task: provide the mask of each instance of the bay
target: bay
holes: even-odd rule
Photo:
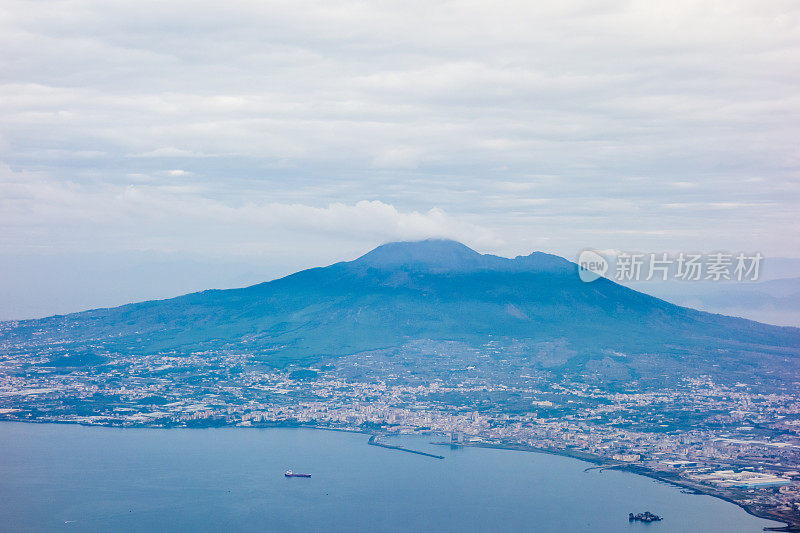
[[[413,435],[384,441],[446,456],[441,460],[367,445],[367,435],[310,429],[124,429],[54,424],[0,423],[0,529],[4,531],[324,531],[328,532],[407,531],[666,532],[757,532],[776,522],[754,518],[736,506],[713,497],[684,494],[679,489],[645,477],[617,471],[585,471],[589,464],[570,458],[537,453],[468,447],[455,449],[428,444],[433,438]],[[647,510],[664,516],[662,523],[629,523],[626,515]],[[286,469],[313,474],[310,479],[284,477]]]

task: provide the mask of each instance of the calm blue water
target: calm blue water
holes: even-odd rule
[[[403,438],[402,443],[447,456],[441,460],[368,446],[364,435],[314,430],[276,429],[189,429],[169,430],[93,428],[70,425],[0,423],[0,530],[9,531],[425,531],[648,532],[757,532],[774,523],[752,517],[734,505],[706,496],[689,495],[650,479],[620,472],[583,471],[589,464],[568,458],[524,452],[470,448],[455,450],[427,445],[429,438]],[[627,514],[646,510],[663,515],[666,520],[653,524],[628,523]],[[284,479],[284,469],[313,473],[312,479]]]

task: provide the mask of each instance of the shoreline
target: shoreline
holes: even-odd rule
[[[605,465],[609,468],[646,477],[681,488],[691,490],[693,494],[710,496],[728,502],[742,509],[751,516],[784,524],[784,526],[765,527],[764,531],[778,531],[790,533],[800,532],[800,523],[795,523],[782,516],[750,508],[748,505],[739,502],[728,496],[687,480],[678,480],[663,476],[652,470],[639,466],[618,462],[612,465],[607,459],[584,452],[537,447],[525,445],[481,443],[461,443],[459,446],[529,452],[563,456],[599,465]],[[444,442],[436,444],[446,445]]]
[[[784,524],[784,526],[765,526],[764,531],[777,531],[789,533],[800,533],[800,524],[785,517],[758,509],[754,509],[710,488],[685,480],[677,480],[640,466],[619,462],[612,462],[608,459],[585,452],[570,450],[538,447],[521,444],[480,442],[460,443],[456,446],[547,454],[570,458],[650,478],[679,488],[691,490],[693,494],[704,495],[719,499],[743,509],[748,514],[755,517]],[[368,445],[375,445],[371,442],[377,437],[376,432],[347,428],[339,428],[298,423],[263,423],[247,426],[207,426],[203,427],[179,426],[122,426],[99,424],[91,424],[75,421],[48,421],[0,419],[0,423],[11,422],[30,424],[48,424],[79,425],[85,427],[123,429],[160,429],[164,430],[179,429],[307,429],[369,435]],[[410,435],[425,436],[435,435],[436,432],[425,432]],[[444,442],[432,442],[431,444],[445,446],[452,444]],[[383,436],[397,436],[401,434],[384,433]],[[389,445],[381,445],[381,447],[396,449],[396,447]],[[401,447],[399,451],[412,451]],[[419,455],[430,455],[425,452]]]

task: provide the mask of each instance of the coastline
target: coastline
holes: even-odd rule
[[[765,527],[764,531],[777,531],[789,533],[800,533],[800,524],[788,518],[761,508],[755,509],[711,488],[680,479],[677,480],[640,466],[614,461],[595,455],[575,450],[537,447],[522,444],[479,442],[458,443],[458,446],[549,454],[570,458],[650,478],[677,487],[690,490],[695,494],[713,497],[735,505],[754,517],[785,524],[782,526]],[[75,421],[49,421],[0,419],[0,423],[11,422],[34,424],[56,424],[123,429],[247,429],[251,428],[262,429],[307,429],[369,435],[368,445],[373,445],[372,441],[377,437],[376,432],[349,428],[340,428],[298,423],[263,423],[247,426],[217,426],[195,427],[179,426],[126,426],[99,424],[91,424]],[[382,445],[381,447],[403,451],[411,451],[390,445]],[[420,436],[433,436],[435,431],[414,434]],[[452,444],[444,442],[432,442],[431,444],[445,446]],[[383,436],[396,436],[400,434],[383,433]]]
[[[460,446],[551,454],[567,457],[599,465],[605,465],[609,468],[651,478],[674,486],[690,490],[695,494],[713,497],[738,506],[750,515],[758,518],[770,520],[784,524],[784,526],[776,526],[763,529],[767,531],[780,531],[790,533],[800,532],[800,523],[796,523],[788,518],[764,509],[756,509],[737,501],[731,497],[702,485],[685,480],[678,480],[662,475],[658,472],[640,466],[617,462],[613,463],[604,458],[583,452],[512,444],[497,444],[480,442],[459,444]]]

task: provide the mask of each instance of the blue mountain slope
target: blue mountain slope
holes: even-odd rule
[[[392,243],[379,247],[354,261],[302,271],[283,278],[242,289],[205,291],[176,298],[5,324],[0,331],[0,346],[10,354],[43,349],[68,352],[92,346],[107,351],[151,353],[161,351],[192,352],[220,349],[240,351],[276,365],[400,346],[419,339],[456,340],[480,347],[489,339],[524,340],[529,343],[555,342],[569,350],[577,364],[612,353],[661,355],[672,364],[691,365],[694,357],[713,362],[714,358],[757,367],[752,358],[791,359],[794,365],[800,354],[800,329],[776,327],[679,307],[602,279],[587,284],[579,281],[574,263],[542,252],[510,259],[480,254],[454,241],[424,241],[413,243]]]

